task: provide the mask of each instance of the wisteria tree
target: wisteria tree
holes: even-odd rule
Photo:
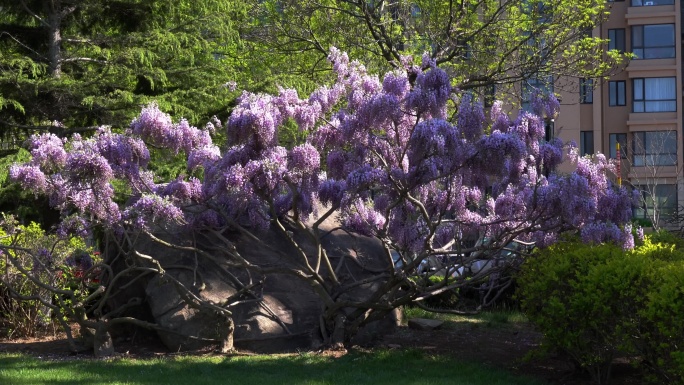
[[[225,126],[229,141],[222,150],[212,140],[211,132],[222,125],[216,121],[199,130],[183,120],[176,123],[154,105],[146,106],[123,135],[102,127],[91,139],[75,136],[67,141],[48,134],[33,137],[30,146],[33,158],[29,163],[12,167],[10,177],[35,193],[48,195],[65,216],[58,232],[64,235],[98,228],[115,247],[104,248],[106,265],[92,267],[102,272],[100,287],[87,298],[90,310],[68,313],[107,342],[109,328],[125,321],[156,329],[155,323],[124,316],[121,308],[104,305],[117,288],[146,275],[157,275],[171,282],[190,306],[219,314],[224,319],[222,340],[226,349],[232,348],[233,308],[244,300],[263,300],[259,288],[271,274],[284,274],[308,284],[320,300],[322,310],[316,330],[324,344],[342,346],[363,326],[398,307],[493,276],[506,264],[497,262],[494,268],[464,273],[476,261],[498,260],[512,241],[543,246],[555,242],[563,232],[573,231],[592,242],[616,241],[628,248],[634,244],[629,223],[632,199],[626,190],[613,185],[608,178],[613,166],[602,155],[580,159],[575,148],[558,140],[544,141],[544,123],[558,114],[558,101],[551,95],[535,95],[531,112],[522,111],[512,120],[497,102],[486,115],[480,103],[451,86],[449,76],[427,57],[417,66],[406,60],[403,69],[388,73],[381,80],[334,48],[328,57],[338,77],[334,84],[320,87],[307,98],[300,98],[296,91],[283,89],[276,95],[244,93]],[[160,256],[137,248],[136,240],[143,237],[171,249],[190,251],[200,259],[217,263],[237,289],[234,295],[218,300],[201,297],[195,288],[170,275]],[[368,238],[382,245],[380,254],[372,256],[385,267],[363,277],[340,273],[340,261],[334,260],[324,242],[335,230]],[[236,234],[255,242],[266,242],[265,233],[276,233],[289,244],[289,252],[280,252],[285,263],[260,264],[248,258],[235,244]],[[148,145],[187,155],[187,175],[160,183],[148,169]],[[306,137],[306,142],[288,149],[279,145],[278,132],[285,124],[296,124]],[[436,280],[415,279],[422,262],[437,258],[442,261]],[[212,240],[210,247],[177,242],[161,234],[187,234]],[[565,175],[555,171],[564,158],[577,164],[576,171]],[[345,294],[361,287],[366,293],[358,300]],[[117,265],[116,258],[125,258],[126,263]],[[279,253],[276,247],[264,246],[272,252]],[[116,203],[125,193],[125,204]]]

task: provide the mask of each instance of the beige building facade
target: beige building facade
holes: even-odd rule
[[[642,190],[643,202],[634,212],[634,217],[652,221],[661,220],[674,212],[680,204],[684,204],[684,180],[682,171],[684,162],[683,106],[682,49],[682,0],[625,0],[607,2],[610,9],[609,19],[591,32],[593,36],[611,40],[608,48],[633,53],[634,57],[627,65],[616,69],[615,74],[606,80],[594,81],[579,79],[557,79],[556,91],[561,100],[561,112],[554,124],[555,135],[566,141],[575,140],[582,154],[601,153],[620,161],[620,169],[623,183]],[[617,143],[622,150],[618,153]]]

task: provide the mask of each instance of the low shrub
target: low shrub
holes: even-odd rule
[[[684,281],[684,254],[671,243],[653,243],[648,237],[641,246],[628,253],[614,245],[589,245],[576,241],[563,242],[537,252],[523,264],[518,280],[519,289],[517,294],[521,302],[521,307],[528,317],[544,334],[544,349],[563,352],[579,367],[589,372],[596,383],[609,382],[612,360],[618,354],[634,354],[643,357],[644,366],[659,383],[682,383],[682,363],[684,319],[684,296],[682,285]]]
[[[638,350],[654,380],[660,383],[671,383],[684,384],[684,262],[679,260],[660,267],[656,272],[657,284],[652,287],[647,294],[645,305],[639,312],[640,320],[639,340],[637,344]]]
[[[612,245],[602,245],[594,247],[579,243],[571,242],[558,244],[537,253],[523,265],[518,280],[521,307],[528,317],[544,334],[544,348],[549,350],[556,349],[566,354],[580,367],[590,372],[596,381],[601,382],[606,381],[610,375],[610,365],[622,339],[618,316],[612,307],[617,301],[606,300],[618,290],[607,284],[608,292],[597,286],[602,277],[609,278],[605,268],[596,269],[597,265],[603,267],[610,261],[622,256],[622,250]]]

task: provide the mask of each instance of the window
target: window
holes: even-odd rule
[[[625,36],[625,29],[608,29],[608,36],[609,40],[608,47],[609,50],[617,50],[622,53],[626,51]]]
[[[627,147],[627,134],[621,133],[623,134],[609,134],[609,153],[611,159],[617,159],[617,148],[616,144],[620,143],[620,153],[621,159],[626,159],[627,153],[626,155]]]
[[[675,77],[666,77],[662,78],[637,78],[633,79],[633,112],[637,113],[646,112],[653,112],[676,111],[676,86]]]
[[[653,131],[651,132],[633,132],[633,142],[632,140],[633,166],[671,166],[677,164],[677,136],[675,131]]]
[[[589,104],[593,103],[593,79],[580,79],[580,103]]]
[[[636,207],[633,213],[633,217],[647,219],[667,217],[675,213],[677,209],[677,186],[674,184],[655,184],[653,185],[636,185],[635,188],[641,191],[641,201],[638,207]]]
[[[609,81],[609,106],[626,106],[626,81]]]
[[[593,131],[580,131],[580,156],[588,155],[592,155],[594,152],[594,144],[593,135],[594,135]]]
[[[675,57],[675,31],[674,24],[661,24],[657,25],[641,25],[632,27],[632,51],[638,59],[646,59],[671,58]]]
[[[554,137],[555,139],[555,124],[553,120],[552,120],[545,122],[545,140],[546,142],[550,142]]]
[[[674,0],[631,0],[631,6],[648,6],[667,5],[672,5],[674,4]]]

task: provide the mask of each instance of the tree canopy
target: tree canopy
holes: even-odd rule
[[[562,0],[468,0],[464,1],[364,0],[330,0],[307,2],[273,0],[264,2],[265,29],[261,36],[264,44],[281,53],[301,52],[310,57],[309,61],[299,62],[315,72],[324,66],[322,60],[330,46],[335,46],[368,64],[371,69],[401,68],[406,55],[416,58],[426,52],[442,68],[448,71],[455,85],[461,89],[477,89],[483,95],[488,87],[496,86],[498,95],[505,95],[513,84],[523,82],[549,83],[549,77],[555,78],[562,75],[590,78],[607,75],[622,58],[616,51],[605,56],[605,40],[591,36],[591,30],[607,18],[609,9],[603,0],[580,1]],[[299,22],[290,23],[295,17]]]

